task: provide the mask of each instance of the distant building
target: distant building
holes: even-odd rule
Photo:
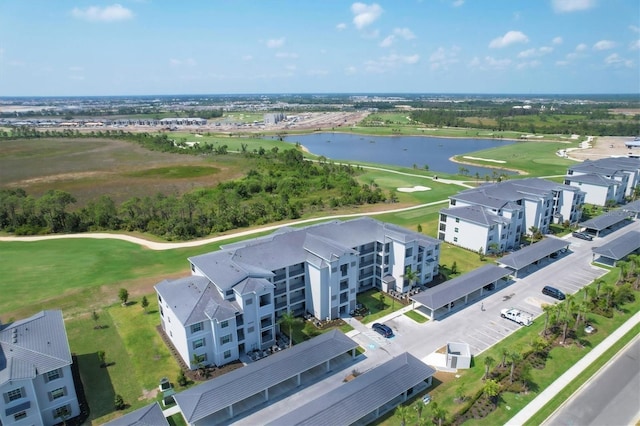
[[[334,319],[347,314],[356,308],[356,294],[374,288],[406,294],[413,286],[430,282],[438,273],[440,241],[400,227],[367,218],[344,221],[336,221],[300,228],[283,228],[271,235],[225,246],[222,250],[190,258],[192,276],[170,281],[166,280],[156,285],[162,327],[187,365],[195,369],[198,363],[222,365],[238,359],[241,354],[270,347],[276,343],[277,321],[288,311],[299,317],[308,313],[319,320]],[[417,279],[413,284],[403,277],[408,269],[416,273]]]
[[[484,185],[460,192],[450,197],[449,207],[440,211],[439,231],[438,238],[453,244],[475,251],[482,250],[485,254],[493,248],[500,252],[519,247],[522,236],[529,233],[531,228],[535,227],[542,233],[547,233],[550,224],[568,221],[573,224],[579,222],[581,215],[581,208],[585,198],[585,193],[574,187],[536,178],[531,178]]]
[[[280,112],[281,113],[272,113],[264,114],[263,120],[265,125],[274,125],[286,119],[286,117],[284,113]]]
[[[609,157],[592,161],[588,160],[570,167],[565,178],[565,184],[577,187],[586,193],[585,202],[596,205],[605,206],[609,200],[617,204],[624,203],[626,197],[632,197],[636,188],[640,183],[640,159],[624,157]]]
[[[61,311],[43,311],[29,318],[5,325],[0,327],[0,402],[0,425],[54,425],[79,415],[80,411],[71,369],[72,359]]]

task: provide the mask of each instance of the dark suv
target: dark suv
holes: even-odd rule
[[[585,240],[590,241],[594,240],[592,239],[594,238],[590,235],[584,232],[573,232],[572,235],[574,237]]]
[[[393,337],[394,336],[393,332],[391,328],[384,324],[378,323],[374,323],[371,328],[383,336],[387,338]]]
[[[542,289],[542,293],[546,295],[550,296],[559,300],[565,300],[565,295],[563,292],[556,288],[550,286],[546,286]]]

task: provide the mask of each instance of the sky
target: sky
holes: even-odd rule
[[[64,96],[293,93],[466,93],[489,94],[596,94],[619,93],[640,95],[640,0],[383,0],[368,2],[333,0],[85,0],[0,0],[0,96]]]

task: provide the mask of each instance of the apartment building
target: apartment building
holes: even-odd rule
[[[575,187],[536,178],[530,178],[483,185],[464,191],[450,197],[449,207],[441,210],[440,214],[438,239],[475,251],[503,251],[519,247],[522,236],[529,233],[533,227],[543,233],[547,233],[550,224],[568,221],[573,224],[577,223],[581,216],[581,208],[586,194]]]
[[[198,363],[222,365],[237,359],[241,354],[258,349],[263,350],[275,344],[278,321],[283,314],[290,312],[297,316],[309,314],[320,320],[340,318],[356,308],[356,294],[374,288],[401,293],[407,293],[413,286],[430,282],[438,272],[440,241],[394,225],[366,218],[347,221],[334,221],[302,228],[282,228],[271,235],[225,246],[221,250],[189,258],[192,276],[174,280],[166,280],[156,285],[162,326],[187,365],[195,369]],[[404,276],[409,269],[417,275],[412,283]]]
[[[54,425],[79,415],[80,411],[71,369],[72,359],[61,311],[43,311],[29,318],[11,323],[0,327],[0,408],[0,425]]]
[[[585,202],[596,205],[605,206],[609,201],[618,204],[624,203],[626,197],[633,197],[634,192],[640,183],[640,158],[609,157],[592,161],[588,160],[570,167],[565,178],[564,183],[578,188],[586,193]]]

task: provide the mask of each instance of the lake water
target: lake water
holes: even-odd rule
[[[482,177],[487,175],[492,176],[494,169],[501,173],[511,173],[499,170],[499,166],[496,162],[496,169],[458,164],[449,160],[450,157],[490,148],[512,144],[515,141],[510,141],[487,139],[441,138],[416,136],[396,136],[390,137],[380,136],[360,135],[347,133],[314,133],[316,134],[285,136],[284,140],[291,143],[298,142],[308,149],[311,153],[324,156],[335,161],[358,161],[407,167],[411,168],[414,164],[419,168],[423,169],[425,164],[429,166],[429,170],[446,173],[458,174],[461,166],[469,170],[469,175],[474,177],[477,172]]]

